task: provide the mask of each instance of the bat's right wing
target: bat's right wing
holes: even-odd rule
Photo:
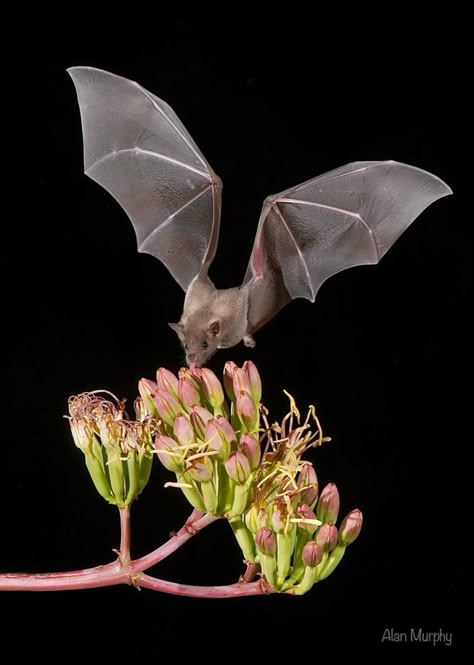
[[[265,200],[250,261],[244,281],[250,288],[249,332],[254,332],[267,322],[290,300],[300,297],[313,301],[322,283],[333,274],[354,266],[365,264],[376,264],[406,229],[425,208],[437,199],[452,193],[450,188],[436,176],[415,167],[391,161],[352,163],[318,177]]]
[[[221,183],[172,109],[164,102],[134,82],[102,70],[86,67],[74,67],[68,70],[75,84],[81,113],[84,145],[85,173],[112,194],[125,210],[132,221],[136,233],[139,251],[148,253],[160,259],[185,291],[196,275],[207,270],[214,257],[218,241],[221,201]]]

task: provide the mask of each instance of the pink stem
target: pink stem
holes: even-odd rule
[[[150,553],[130,563],[130,568],[135,574],[144,571],[164,559],[175,551],[205,527],[218,519],[217,517],[196,511],[201,517],[195,521],[191,521],[193,517],[194,512],[190,517],[186,523],[177,533],[173,534],[169,541],[164,544]]]
[[[118,560],[106,565],[88,569],[58,573],[31,574],[9,573],[0,575],[0,591],[45,591],[82,589],[109,586],[122,583],[130,584],[131,580],[126,570]]]
[[[135,561],[130,561],[130,515],[128,509],[120,509],[121,525],[121,546],[118,560],[104,565],[82,570],[55,573],[33,574],[11,573],[0,574],[0,591],[44,591],[82,589],[109,586],[117,584],[131,584],[133,578],[146,569],[167,557],[203,528],[217,519],[216,517],[194,510],[183,527],[166,543],[149,554]]]
[[[148,575],[143,575],[135,580],[136,586],[172,594],[176,595],[197,597],[202,598],[223,598],[249,596],[269,594],[275,592],[262,580],[246,584],[239,583],[230,585],[214,586],[201,586],[181,584],[155,578]]]
[[[122,508],[119,508],[120,514],[121,539],[120,546],[119,558],[122,565],[127,565],[130,561],[130,506],[126,506]]]
[[[247,562],[247,566],[246,570],[242,576],[241,577],[241,581],[247,583],[252,582],[260,568],[261,567],[257,564],[253,562]]]

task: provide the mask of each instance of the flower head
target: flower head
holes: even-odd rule
[[[112,393],[107,393],[113,400],[107,399],[98,392],[88,392],[69,398],[69,420],[74,441],[84,454],[87,467],[94,483],[100,494],[110,502],[121,507],[130,504],[143,489],[148,481],[151,469],[153,439],[158,429],[158,422],[154,417],[147,414],[144,405],[144,399],[138,398],[135,405],[138,420],[130,420],[125,411],[125,402],[118,400]]]

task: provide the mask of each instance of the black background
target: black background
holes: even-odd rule
[[[453,12],[421,21],[402,8],[394,17],[387,6],[380,15],[305,16],[304,12],[258,20],[244,13],[224,17],[210,10],[200,18],[153,18],[144,12],[104,31],[91,17],[73,18],[57,26],[44,15],[30,32],[20,31],[5,66],[8,130],[3,151],[3,190],[10,207],[3,214],[3,360],[2,513],[0,568],[5,571],[43,571],[82,568],[109,561],[118,542],[118,515],[96,495],[64,418],[68,395],[103,387],[133,401],[140,376],[152,378],[159,365],[176,371],[184,358],[175,336],[165,323],[179,319],[184,295],[160,262],[137,252],[133,229],[117,202],[82,173],[82,136],[75,92],[65,68],[90,64],[135,80],[171,104],[225,185],[220,247],[212,274],[218,286],[237,285],[243,277],[264,197],[353,160],[394,159],[434,172],[455,191],[427,209],[377,266],[356,268],[333,277],[322,287],[315,304],[297,299],[258,335],[254,352],[239,346],[212,359],[210,367],[219,374],[226,359],[256,361],[264,382],[264,401],[275,419],[286,413],[285,387],[303,408],[313,402],[331,443],[312,455],[321,483],[336,481],[342,497],[342,514],[357,506],[364,512],[364,528],[337,571],[300,600],[284,596],[214,601],[172,597],[125,587],[49,594],[1,594],[6,613],[0,628],[20,655],[33,644],[39,653],[50,653],[65,639],[88,646],[91,635],[99,636],[104,652],[131,647],[221,659],[233,655],[276,658],[288,647],[295,658],[395,657],[437,662],[464,662],[459,653],[471,645],[465,602],[470,584],[469,551],[472,520],[468,511],[471,478],[469,417],[471,208],[467,158],[473,151],[469,121],[472,89],[464,25],[468,17]],[[232,584],[242,570],[239,552],[225,523],[217,523],[155,569],[158,577],[195,584]],[[149,487],[134,507],[132,552],[139,557],[154,548],[183,523],[189,511],[178,490],[162,489],[168,474],[156,464]],[[381,642],[386,628],[409,633],[411,628],[452,633],[452,647]],[[225,637],[222,653],[212,644]]]

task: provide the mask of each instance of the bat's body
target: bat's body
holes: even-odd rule
[[[351,163],[266,199],[264,203],[249,264],[241,287],[218,291],[208,277],[208,271],[216,252],[219,231],[222,185],[174,112],[167,104],[134,82],[97,69],[77,66],[69,70],[76,86],[81,112],[84,140],[85,172],[109,191],[126,210],[135,228],[139,250],[154,255],[165,264],[186,293],[182,317],[179,323],[170,325],[177,333],[186,351],[187,362],[202,365],[219,348],[231,347],[243,340],[246,345],[254,346],[253,334],[293,298],[303,297],[313,301],[322,283],[333,274],[352,266],[377,263],[403,232],[425,208],[437,199],[452,193],[449,187],[436,176],[415,167],[391,161]]]
[[[255,346],[251,333],[256,331],[250,329],[248,318],[250,289],[248,285],[241,288],[233,288],[220,290],[216,288],[207,276],[198,276],[190,285],[187,291],[184,304],[182,317],[179,323],[170,325],[177,333],[185,349],[188,363],[195,363],[200,366],[219,348],[226,348],[234,346],[243,340],[247,346]]]

